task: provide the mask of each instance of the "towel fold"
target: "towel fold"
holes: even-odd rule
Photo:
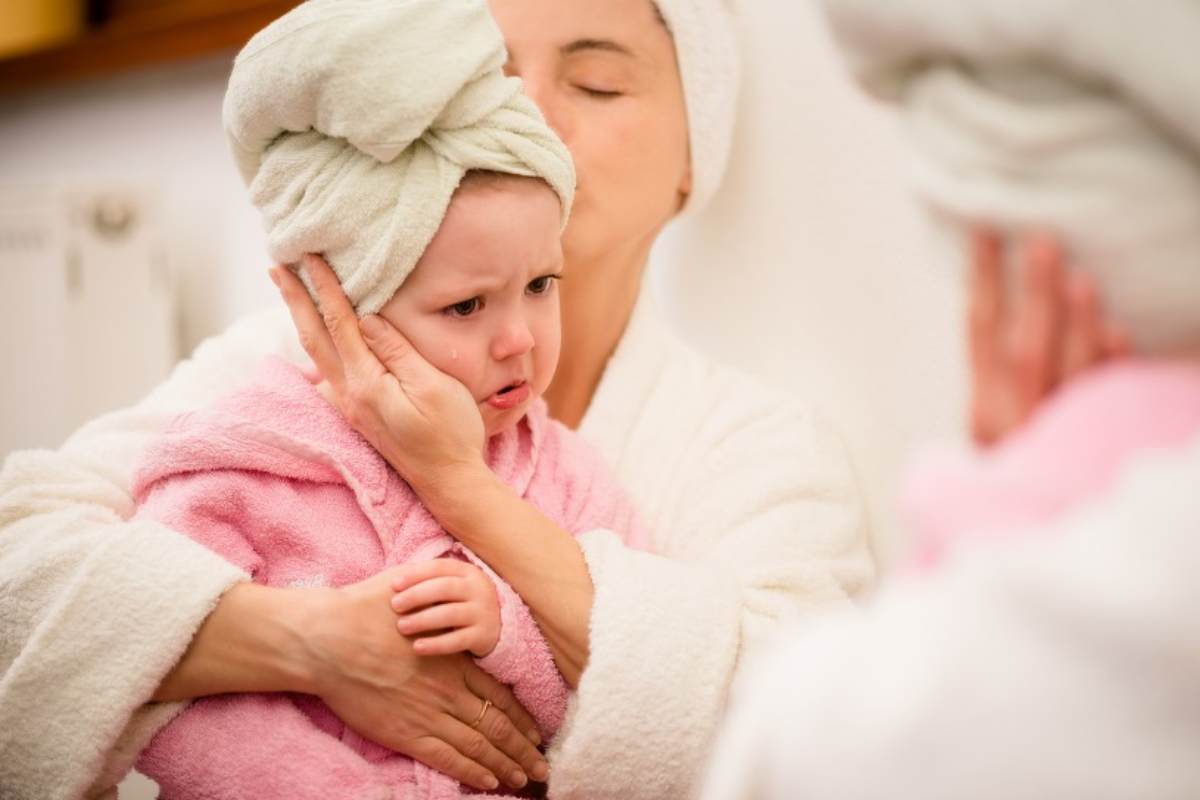
[[[224,104],[224,125],[236,163],[266,224],[270,256],[280,263],[297,264],[305,253],[323,253],[359,315],[377,312],[409,275],[441,224],[453,194],[467,170],[483,170],[543,178],[560,197],[564,227],[570,210],[576,180],[570,155],[515,79],[501,71],[507,57],[502,37],[483,0],[308,0],[257,34],[236,58]]]
[[[857,78],[873,95],[900,106],[913,150],[916,187],[955,244],[971,224],[984,223],[1013,234],[1046,229],[1061,236],[1074,262],[1094,276],[1110,315],[1126,327],[1141,350],[1165,354],[1200,347],[1200,169],[1200,3],[1190,0],[1162,0],[1150,4],[1123,0],[1085,4],[1063,0],[912,0],[900,4],[865,0],[824,0],[834,31]]]

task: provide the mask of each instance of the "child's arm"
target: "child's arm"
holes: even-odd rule
[[[391,798],[390,790],[377,780],[377,770],[360,755],[319,728],[283,694],[239,694],[204,698],[192,704],[157,734],[138,762],[138,768],[162,785],[165,796],[236,800],[249,797],[282,797],[318,800],[345,798]],[[255,547],[265,531],[279,531],[297,517],[270,513],[280,505],[269,502],[271,478],[232,471],[211,471],[174,476],[155,483],[143,497],[136,517],[161,522],[209,547],[261,581],[269,559]]]

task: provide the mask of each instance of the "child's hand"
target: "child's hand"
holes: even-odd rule
[[[392,608],[399,615],[398,630],[406,636],[437,633],[416,638],[413,643],[414,651],[421,655],[443,655],[467,651],[481,658],[492,651],[498,641],[501,627],[498,598],[495,587],[486,574],[475,565],[454,558],[440,558],[404,568],[393,584],[393,589],[398,592],[392,599]]]

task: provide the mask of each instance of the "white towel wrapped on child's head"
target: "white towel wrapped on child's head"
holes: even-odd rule
[[[523,91],[520,80],[503,75],[506,52],[501,34],[482,0],[309,0],[258,33],[237,57],[224,103],[224,125],[239,169],[264,217],[271,257],[283,264],[297,264],[305,253],[324,254],[359,316],[377,312],[403,283],[436,233],[462,177],[472,169],[543,178],[560,197],[565,227],[574,193],[575,175],[570,154]]]
[[[974,223],[986,223],[1006,232],[1052,231],[1063,237],[1073,263],[1095,277],[1109,315],[1124,325],[1142,351],[1166,353],[1200,346],[1200,0],[1073,2],[1066,0],[907,0],[901,3],[872,0],[824,0],[834,31],[857,78],[876,96],[899,105],[912,144],[917,188],[946,230],[958,239]]]

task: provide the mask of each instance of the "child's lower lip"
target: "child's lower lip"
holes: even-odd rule
[[[529,398],[530,392],[530,386],[526,383],[512,390],[502,394],[498,393],[492,395],[486,401],[489,405],[498,410],[508,410],[522,404]]]

